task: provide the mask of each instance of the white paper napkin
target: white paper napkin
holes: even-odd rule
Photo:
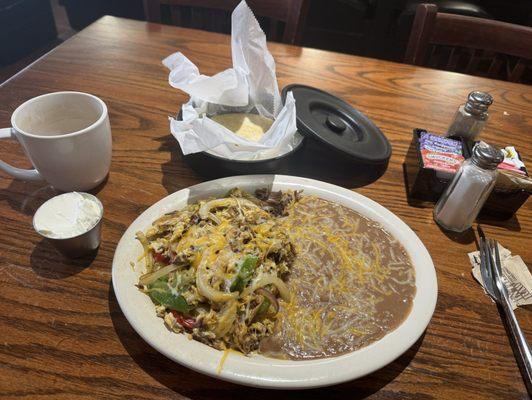
[[[275,62],[267,47],[265,34],[244,0],[232,12],[232,27],[231,40],[233,68],[222,71],[213,76],[201,75],[196,65],[180,52],[171,55],[163,60],[163,64],[170,69],[169,80],[170,85],[187,93],[191,96],[190,100],[182,106],[182,122],[170,117],[170,130],[179,143],[184,154],[206,151],[231,159],[261,159],[283,154],[291,150],[301,139],[297,135],[295,100],[290,92],[286,95],[285,106],[281,108],[281,99],[275,73]],[[228,112],[256,112],[265,117],[275,119],[274,123],[257,143],[240,137],[208,117],[214,115]]]
[[[510,251],[499,244],[499,249],[503,275],[503,279],[508,291],[513,310],[520,306],[532,304],[532,276],[527,266],[519,255],[513,255]],[[480,253],[476,251],[468,254],[472,268],[472,276],[484,287],[480,269]]]

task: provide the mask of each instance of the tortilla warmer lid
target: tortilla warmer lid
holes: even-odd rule
[[[291,91],[296,101],[297,125],[298,131],[307,138],[312,139],[324,145],[326,149],[343,155],[355,162],[361,162],[371,164],[387,163],[391,155],[391,145],[379,128],[365,115],[339,98],[321,90],[303,85],[293,84],[285,87],[282,92],[283,103],[288,92]]]

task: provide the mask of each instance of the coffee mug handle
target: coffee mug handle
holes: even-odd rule
[[[42,177],[36,169],[23,169],[14,167],[0,160],[0,169],[15,178],[27,181],[41,181],[44,179]],[[15,138],[14,128],[0,128],[0,139],[11,138]]]

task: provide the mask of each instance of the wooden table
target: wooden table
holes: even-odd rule
[[[386,174],[375,183],[357,190],[395,212],[419,235],[433,257],[440,285],[437,309],[425,335],[406,354],[376,373],[353,382],[300,394],[292,392],[277,392],[241,387],[197,374],[159,355],[133,331],[119,308],[111,287],[111,263],[116,244],[128,225],[148,206],[170,193],[203,180],[179,159],[176,142],[169,134],[167,115],[175,114],[187,97],[167,84],[167,71],[161,64],[162,58],[179,49],[200,67],[201,72],[210,75],[231,66],[229,36],[105,17],[73,37],[0,87],[0,126],[8,126],[11,112],[23,101],[46,92],[65,90],[87,91],[101,97],[108,104],[113,133],[113,158],[108,182],[96,191],[105,208],[102,244],[95,259],[64,260],[32,230],[31,217],[37,206],[53,194],[53,189],[0,176],[0,397],[35,399],[114,398],[270,399],[274,398],[418,398],[477,399],[528,398],[497,310],[471,276],[466,252],[476,249],[471,237],[454,240],[443,234],[433,221],[431,208],[411,208],[406,201],[401,166],[414,126],[443,133],[457,107],[472,89],[488,90],[496,98],[484,139],[499,145],[517,145],[532,168],[532,87],[317,50],[278,44],[269,45],[276,61],[280,87],[296,82],[319,87],[345,99],[372,118],[393,144],[393,156]],[[484,228],[532,266],[532,211],[529,202],[513,219]],[[19,166],[30,166],[16,141],[1,141],[0,158]],[[517,314],[532,339],[532,318],[526,309]]]

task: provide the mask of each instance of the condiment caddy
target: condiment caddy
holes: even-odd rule
[[[461,164],[460,157],[450,157],[450,151],[443,157],[435,152],[439,157],[440,163],[430,163],[426,161],[430,158],[422,154],[423,148],[421,137],[429,132],[424,129],[417,128],[413,130],[412,140],[403,164],[403,169],[408,201],[410,205],[419,207],[432,206],[439,199]],[[523,164],[520,168],[520,177],[515,174],[500,173],[493,190],[481,210],[480,215],[498,219],[509,219],[526,202],[531,192],[530,181],[527,171]],[[448,138],[456,142],[460,149],[462,158],[466,160],[470,158],[476,142],[461,138]],[[516,159],[520,160],[518,151],[514,149]]]

